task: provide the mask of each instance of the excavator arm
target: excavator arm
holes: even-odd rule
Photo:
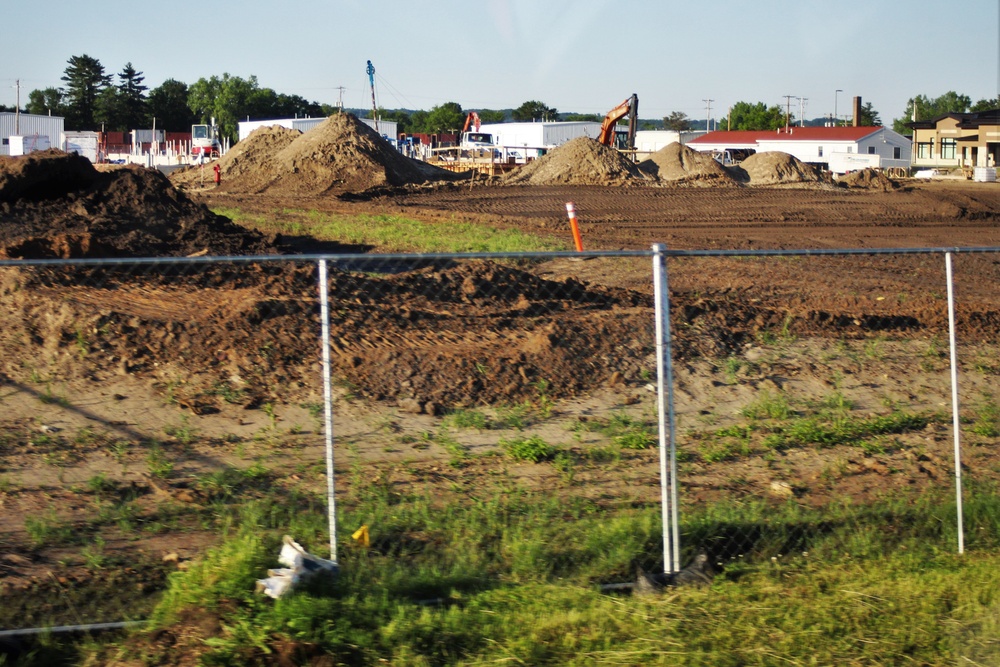
[[[477,112],[470,112],[467,116],[463,128],[462,133],[469,131],[470,126],[474,126],[474,131],[478,132],[481,126],[481,122]]]
[[[609,112],[604,118],[598,139],[599,143],[609,146],[614,144],[615,127],[619,120],[627,115],[630,116],[629,129],[629,148],[634,146],[635,131],[637,123],[637,110],[638,104],[637,95],[633,94]]]

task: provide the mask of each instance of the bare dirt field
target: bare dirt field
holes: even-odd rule
[[[0,267],[0,407],[0,586],[6,601],[0,627],[110,620],[143,612],[164,586],[164,573],[183,566],[215,538],[218,507],[271,493],[314,494],[324,489],[316,273],[312,263],[113,268]],[[402,271],[364,264],[332,271],[330,286],[340,495],[370,483],[460,495],[508,481],[617,507],[653,503],[659,498],[658,462],[649,434],[655,419],[655,361],[649,258],[561,259],[542,262],[447,262]],[[946,485],[951,472],[944,261],[941,255],[768,258],[679,258],[669,260],[683,504],[753,498],[817,506],[845,496],[861,502],[893,491],[913,493]],[[586,250],[646,249],[658,241],[673,249],[800,249],[1000,246],[1000,186],[960,181],[906,182],[892,188],[844,188],[821,182],[762,187],[671,184],[638,176],[614,185],[514,185],[459,182],[427,185],[428,172],[402,167],[378,178],[358,169],[339,184],[314,171],[306,184],[255,172],[219,189],[205,189],[193,172],[172,185],[157,175],[131,169],[97,175],[68,163],[58,188],[28,168],[0,170],[0,258],[42,258],[281,254],[283,240],[239,228],[201,204],[276,217],[286,210],[400,215],[432,223],[458,220],[568,240],[564,204],[576,202]],[[961,253],[954,258],[962,382],[970,426],[988,418],[1000,368],[1000,256]],[[870,426],[876,417],[905,411],[916,419],[887,436],[876,430],[823,447],[765,447],[760,431],[741,439],[721,432],[767,418],[747,416],[769,398],[806,418],[836,409]],[[504,457],[504,444],[530,436],[561,446],[572,464],[526,463]],[[1000,474],[993,437],[985,427],[969,435],[971,475],[985,482]],[[281,158],[295,169],[302,150],[325,150],[314,140],[305,149],[282,136]]]

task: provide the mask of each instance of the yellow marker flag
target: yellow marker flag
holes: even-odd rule
[[[368,525],[363,525],[352,534],[352,538],[358,542],[362,546],[366,548],[370,546],[370,539]]]

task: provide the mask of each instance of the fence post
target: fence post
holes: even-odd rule
[[[663,244],[653,244],[653,273],[655,308],[656,340],[658,425],[660,456],[661,502],[663,532],[664,572],[668,574],[680,570],[680,553],[675,424],[673,393],[671,332],[670,327],[668,281],[664,253],[667,247]]]
[[[327,260],[321,258],[318,262],[319,276],[319,292],[321,316],[321,334],[325,432],[327,479],[328,513],[331,560],[337,563],[336,514],[333,445],[334,440],[333,431],[332,388],[330,362],[330,333],[329,316]]]
[[[954,456],[957,514],[958,553],[964,553],[963,499],[962,492],[959,398],[955,323],[955,313],[952,266],[952,257],[950,252],[945,252],[947,288],[951,377],[954,448]]]

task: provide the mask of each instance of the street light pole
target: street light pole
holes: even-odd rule
[[[844,90],[838,89],[835,92],[835,106],[834,121],[834,125],[837,126],[839,122],[837,111],[838,94]]]

